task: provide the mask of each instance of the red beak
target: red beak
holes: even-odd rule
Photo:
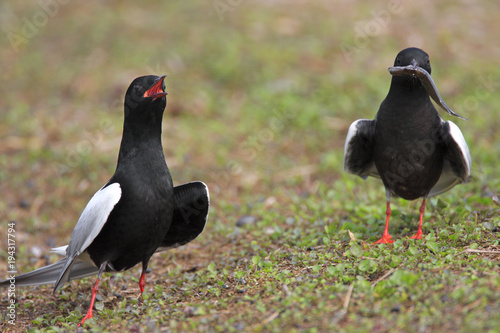
[[[162,85],[166,75],[163,75],[156,81],[152,87],[145,91],[143,98],[152,97],[154,102],[157,98],[161,98],[169,94],[163,90]]]

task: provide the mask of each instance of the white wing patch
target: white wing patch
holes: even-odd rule
[[[82,262],[86,264],[91,261],[89,255],[85,251],[88,247],[101,231],[109,216],[115,206],[119,201],[122,193],[120,185],[116,182],[106,187],[101,188],[90,200],[82,213],[72,233],[69,244],[66,249],[67,260],[54,286],[54,293],[59,289],[69,280],[71,271],[75,263]],[[54,249],[57,254],[63,247]],[[75,262],[76,258],[80,259]],[[89,268],[88,264],[85,268]]]
[[[374,121],[373,119],[359,119],[352,123],[349,128],[346,139],[344,147],[344,152],[343,161],[344,171],[348,173],[354,174],[359,176],[363,179],[365,179],[369,176],[380,178],[380,177],[373,161],[366,161],[367,163],[363,171],[352,168],[353,165],[359,164],[359,161],[353,161],[353,150],[357,149],[356,144],[353,142],[357,135],[370,135],[367,133],[360,133],[358,132],[363,131],[367,128],[365,125],[364,129],[362,122],[372,125]]]
[[[351,151],[348,149],[351,142],[352,138],[356,136],[358,130],[357,126],[359,122],[367,120],[368,119],[359,119],[352,123],[349,128],[346,139],[344,147],[343,163],[344,167],[344,171],[352,173],[349,169],[348,167],[348,163],[347,163],[350,157]]]
[[[429,196],[433,196],[448,191],[456,185],[465,182],[469,179],[471,171],[471,157],[469,149],[461,131],[460,130],[457,125],[450,121],[444,122],[443,120],[443,125],[447,122],[449,124],[451,140],[458,146],[460,154],[460,160],[462,160],[465,173],[461,175],[457,175],[453,170],[452,166],[449,160],[445,159],[444,161],[442,173],[437,183],[430,191]]]
[[[446,121],[449,125],[450,129],[450,134],[453,140],[459,147],[466,164],[466,174],[463,180],[467,180],[469,178],[471,171],[471,155],[468,146],[462,133],[458,127],[459,126],[455,125],[452,121]]]
[[[101,231],[115,205],[119,202],[122,193],[119,183],[114,183],[104,188],[101,188],[90,200],[82,213],[72,233],[66,252],[67,257],[76,257],[88,247]]]

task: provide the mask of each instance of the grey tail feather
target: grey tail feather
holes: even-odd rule
[[[68,258],[64,258],[55,263],[18,276],[15,276],[15,283],[16,287],[35,286],[49,284],[55,284],[61,273],[62,269],[66,266]],[[76,259],[69,275],[69,280],[71,280],[97,274],[98,268],[93,264]],[[11,282],[11,278],[0,282],[0,288],[10,286]],[[62,287],[61,283],[60,287]]]
[[[54,294],[63,286],[63,285],[69,281],[69,276],[71,272],[72,268],[73,264],[74,266],[75,257],[68,257],[64,258],[66,259],[65,263],[61,270],[60,269],[59,275],[54,285],[53,295]]]
[[[66,257],[64,265],[62,269],[60,270],[59,275],[55,283],[53,292],[54,294],[66,283],[70,280],[84,277],[97,274],[100,270],[94,264],[87,261],[84,261],[77,258],[71,257]]]

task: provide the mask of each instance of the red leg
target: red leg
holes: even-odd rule
[[[419,224],[417,233],[413,236],[409,238],[411,239],[421,239],[423,235],[422,230],[423,215],[425,210],[426,199],[425,196],[419,210],[420,212]]]
[[[92,290],[92,294],[91,301],[89,309],[87,313],[78,326],[83,326],[85,320],[89,319],[93,317],[93,308],[96,296],[99,289],[99,282],[102,274],[107,265],[107,261],[103,263],[102,263],[99,269],[98,276],[96,281]]]
[[[382,244],[393,243],[392,236],[391,237],[388,230],[389,226],[389,222],[391,214],[390,203],[389,199],[388,201],[387,199],[386,219],[385,229],[383,234],[382,238],[372,244]]]
[[[143,269],[143,271],[140,278],[139,282],[140,292],[141,290],[141,295],[143,294],[145,286],[145,272]]]
[[[93,317],[93,308],[95,300],[95,298],[99,289],[99,285],[98,287],[99,282],[99,278],[98,278],[92,290],[92,296],[90,306],[87,313],[78,326],[83,326],[85,320],[89,319]]]

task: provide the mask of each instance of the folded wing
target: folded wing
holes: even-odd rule
[[[195,239],[204,229],[208,216],[210,202],[208,188],[203,182],[196,181],[174,187],[174,210],[172,222],[166,236],[159,247],[156,252],[164,251],[173,248],[181,246]]]
[[[69,244],[66,250],[66,261],[54,286],[54,293],[64,285],[69,280],[71,271],[75,261],[87,248],[97,236],[99,234],[113,209],[120,199],[122,194],[120,185],[116,182],[111,184],[107,184],[94,195],[89,202],[82,213],[72,233]]]
[[[442,123],[442,137],[446,147],[446,152],[444,158],[443,171],[437,183],[431,190],[429,195],[431,196],[439,194],[447,191],[456,185],[460,183],[468,181],[471,171],[471,157],[469,149],[461,131],[452,121],[447,121]]]
[[[352,123],[347,134],[344,150],[344,157],[343,161],[344,167],[344,171],[357,175],[364,179],[365,179],[369,176],[379,177],[379,176],[374,163],[373,156],[374,137],[376,120],[360,119]]]
[[[16,276],[16,287],[50,284],[55,284],[54,293],[67,281],[97,274],[98,270],[85,250],[97,236],[107,220],[107,218],[121,197],[121,190],[119,184],[115,183],[104,187],[95,194],[84,210],[71,237],[70,245],[54,248],[51,252],[67,256],[55,263],[21,275]],[[184,245],[193,240],[203,231],[208,217],[209,207],[209,194],[207,186],[201,182],[192,182],[174,187],[174,195],[175,207],[171,226],[161,245],[156,252],[162,251]],[[10,283],[9,279],[0,282],[0,287],[8,287]]]

